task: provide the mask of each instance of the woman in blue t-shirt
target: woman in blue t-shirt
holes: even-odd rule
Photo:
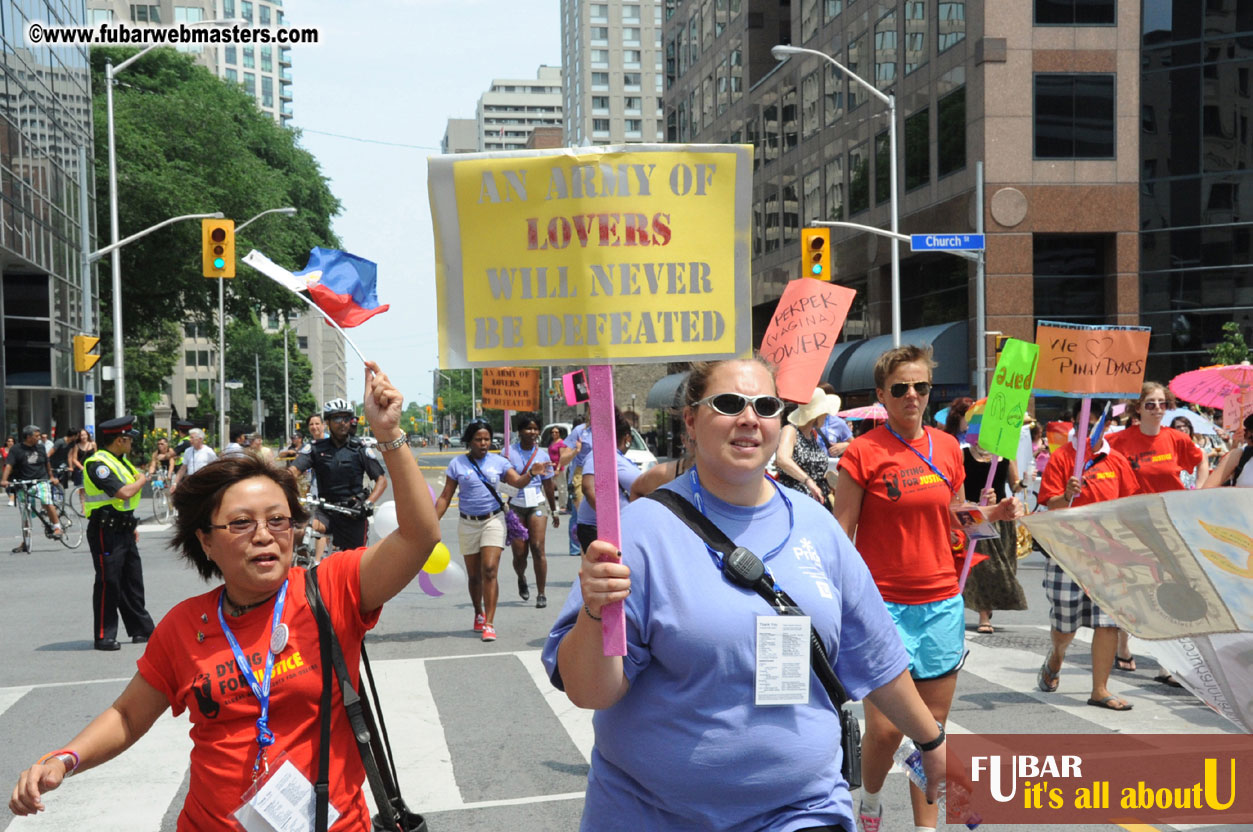
[[[638,499],[622,512],[621,561],[614,546],[595,540],[583,557],[579,577],[545,645],[542,656],[551,679],[578,707],[595,709],[593,746],[582,828],[599,832],[646,829],[798,832],[854,828],[853,803],[842,772],[839,713],[812,669],[805,667],[810,683],[794,704],[757,704],[758,680],[773,682],[771,667],[757,667],[757,628],[777,618],[775,608],[755,592],[735,585],[722,574],[720,555],[713,555],[684,521],[655,499]],[[945,772],[943,733],[916,692],[908,671],[908,657],[868,569],[828,509],[772,483],[763,472],[778,443],[782,408],[770,369],[757,359],[694,365],[690,375],[684,416],[696,466],[663,487],[690,503],[736,543],[761,557],[772,578],[809,616],[850,699],[872,700],[906,735],[920,743],[933,801]],[[606,604],[624,602],[626,656],[606,656],[601,621]]]
[[[527,540],[512,540],[513,567],[517,576],[519,593],[523,601],[529,600],[530,595],[526,575],[528,549],[534,564],[537,592],[536,609],[547,607],[546,590],[546,506],[556,529],[560,525],[553,474],[549,472],[532,481],[510,500],[510,506],[529,530]],[[540,422],[536,413],[524,413],[515,418],[514,425],[518,438],[506,451],[507,457],[514,470],[520,473],[525,473],[536,460],[551,459],[549,453],[539,444]]]
[[[631,486],[641,473],[638,467],[626,457],[625,452],[631,442],[631,425],[616,407],[615,412],[617,494],[620,509],[625,508],[630,499]],[[597,534],[594,455],[589,453],[583,465],[583,499],[576,510],[577,536],[584,553]]]
[[[506,542],[505,507],[497,487],[501,481],[516,488],[522,488],[546,472],[551,465],[547,459],[533,463],[526,474],[519,475],[502,455],[489,454],[493,431],[485,420],[475,420],[466,426],[462,440],[468,452],[453,459],[447,467],[445,488],[436,502],[436,515],[442,518],[459,486],[461,490],[459,505],[460,519],[458,530],[460,549],[466,564],[470,597],[475,610],[474,631],[480,633],[483,642],[496,641],[494,617],[498,596],[497,574],[501,553]]]

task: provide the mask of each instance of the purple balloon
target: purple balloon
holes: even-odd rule
[[[425,571],[419,572],[418,581],[421,588],[425,593],[432,597],[441,597],[444,593],[437,589],[431,581],[430,577]]]
[[[434,488],[428,482],[428,490],[433,503],[437,501],[437,496]]]

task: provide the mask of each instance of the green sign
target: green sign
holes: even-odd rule
[[[1039,348],[1036,344],[1011,338],[1004,344],[990,387],[977,441],[981,448],[1000,457],[1015,459],[1017,455],[1022,423],[1030,397],[1038,363]]]

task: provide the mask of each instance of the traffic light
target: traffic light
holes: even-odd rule
[[[999,357],[1009,337],[1005,335],[997,335],[995,343],[995,355]]]
[[[236,274],[235,267],[234,220],[224,219],[203,219],[202,224],[202,272],[205,277],[216,278],[234,278]]]
[[[292,408],[293,410],[293,414],[298,414],[299,410],[298,405],[298,403],[293,402]]]
[[[833,274],[831,266],[830,235],[829,228],[803,228],[801,232],[802,266],[802,276],[822,280],[829,281],[833,279]]]
[[[431,405],[426,405],[425,410],[426,416],[428,421],[432,419],[433,413],[433,409]]]
[[[74,369],[78,372],[88,372],[100,361],[101,355],[90,353],[98,344],[100,340],[99,336],[81,335],[75,335],[73,340]]]
[[[443,401],[442,396],[437,397],[436,408],[437,410],[442,411],[444,410],[444,405]]]

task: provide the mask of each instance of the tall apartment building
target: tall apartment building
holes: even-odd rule
[[[282,45],[258,45],[203,46],[179,46],[180,51],[195,55],[197,61],[219,77],[239,83],[257,103],[258,107],[286,127],[293,116],[292,101],[291,46]],[[161,24],[196,23],[207,20],[238,18],[261,27],[286,25],[282,0],[164,0],[139,4],[116,0],[87,0],[89,22],[94,25],[112,20]]]
[[[986,329],[1033,341],[1038,319],[1137,324],[1140,310],[1140,3],[1135,0],[1044,0],[1028,3],[951,0],[677,0],[665,9],[666,127],[668,140],[754,144],[753,241],[754,333],[759,339],[783,287],[800,274],[799,229],[817,218],[889,227],[890,156],[886,108],[865,89],[816,55],[775,61],[770,47],[789,43],[827,53],[879,90],[894,92],[897,106],[900,229],[903,233],[972,232],[981,213],[988,236],[986,256]],[[900,268],[902,341],[933,344],[939,364],[933,402],[971,391],[976,368],[974,266],[947,253],[911,253],[902,245]],[[874,359],[890,342],[890,246],[885,238],[864,232],[832,229],[837,281],[857,290],[857,299],[826,376],[842,393],[869,394]],[[984,202],[976,201],[976,161],[984,162]]]
[[[445,133],[441,141],[441,153],[450,154],[474,152],[478,151],[478,123],[476,119],[448,118]]]
[[[590,3],[579,0],[561,0],[562,61],[565,74],[564,94],[565,138],[570,146],[663,141],[662,0],[602,0]]]
[[[562,69],[558,67],[540,66],[535,79],[494,79],[489,88],[478,99],[476,112],[478,151],[495,150],[515,150],[525,148],[531,133],[538,126],[562,126]]]

